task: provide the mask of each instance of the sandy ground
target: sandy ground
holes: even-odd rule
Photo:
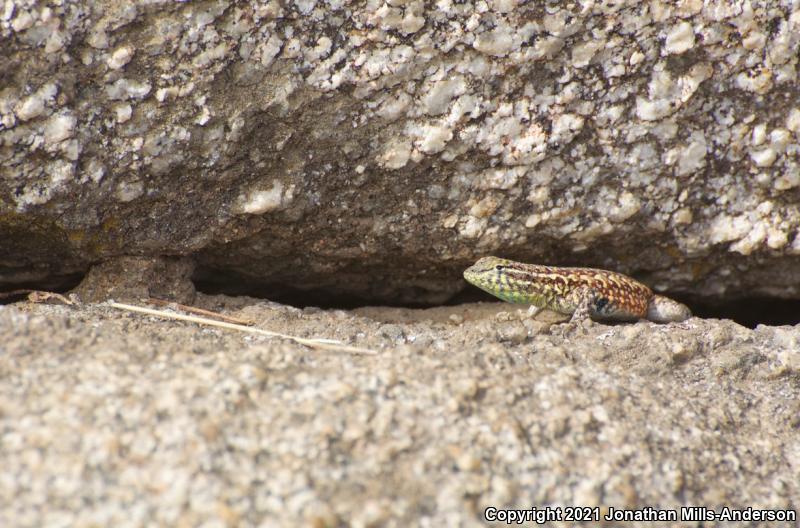
[[[103,304],[70,305],[18,303],[0,309],[0,526],[316,526],[483,526],[485,509],[573,506],[628,508],[694,506],[800,509],[800,331],[794,327],[759,327],[752,331],[729,321],[692,319],[682,323],[567,326],[501,303],[472,304],[424,310],[366,308],[349,311],[294,308],[254,299],[200,296],[195,305],[254,321],[258,327],[304,337],[330,338],[376,351],[374,355],[312,349],[287,341],[125,312]]]

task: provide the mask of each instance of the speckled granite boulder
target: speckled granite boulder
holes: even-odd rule
[[[197,304],[295,335],[332,338],[378,351],[371,356],[306,349],[291,343],[123,312],[102,304],[65,307],[23,304],[0,309],[0,526],[18,528],[51,526],[388,527],[484,527],[485,509],[571,506],[632,509],[696,507],[800,510],[800,327],[763,327],[751,331],[730,321],[693,319],[679,324],[594,325],[583,332],[552,327],[496,304],[467,304],[423,310],[372,308],[352,312],[294,308],[242,298],[199,297]],[[601,526],[741,526],[796,527],[796,522],[770,523],[688,522],[610,523]]]
[[[800,298],[799,168],[800,92],[797,74],[800,12],[788,2],[596,2],[519,4],[513,0],[458,3],[324,1],[211,3],[97,3],[64,1],[60,5],[8,0],[0,8],[0,281],[10,283],[84,271],[89,264],[117,255],[192,256],[201,276],[327,289],[378,299],[441,301],[462,287],[459,271],[479,255],[500,254],[524,260],[603,266],[637,274],[658,288],[722,299],[746,292]]]

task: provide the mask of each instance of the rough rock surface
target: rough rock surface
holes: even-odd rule
[[[426,310],[370,308],[353,312],[290,308],[272,303],[200,295],[199,305],[256,321],[262,327],[301,336],[333,338],[378,351],[372,356],[310,350],[290,343],[117,311],[103,304],[72,307],[21,304],[0,307],[0,525],[6,527],[77,526],[481,526],[485,507],[579,506],[675,508],[681,505],[800,509],[800,331],[797,327],[760,327],[752,331],[727,321],[694,319],[675,325],[638,324],[570,328],[530,319],[503,304],[477,304]]]
[[[797,80],[800,10],[790,1],[576,2],[519,3],[514,0],[452,2],[328,0],[154,3],[5,0],[0,6],[0,267],[2,282],[32,281],[77,270],[114,255],[190,255],[207,277],[216,277],[318,287],[392,300],[442,300],[462,287],[458,272],[477,257],[494,253],[525,260],[600,266],[637,274],[659,288],[722,299],[746,293],[800,298],[799,180],[800,89]]]
[[[112,259],[94,266],[73,291],[83,302],[100,302],[112,299],[118,301],[139,301],[143,299],[154,298],[175,302],[191,304],[195,300],[196,291],[190,279],[193,269],[193,263],[185,259],[149,258],[145,257],[123,257]]]

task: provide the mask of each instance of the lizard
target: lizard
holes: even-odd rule
[[[621,273],[592,268],[547,266],[530,264],[489,256],[480,259],[463,273],[465,280],[483,290],[507,302],[530,304],[534,310],[547,309],[571,316],[570,322],[582,322],[588,319],[611,321],[633,321],[644,319],[659,323],[678,322],[688,319],[692,314],[688,307],[667,297],[655,294],[649,287]]]

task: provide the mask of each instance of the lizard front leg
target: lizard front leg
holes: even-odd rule
[[[583,286],[575,289],[569,296],[571,303],[576,306],[569,323],[591,324],[592,321],[591,316],[595,310],[595,306],[598,294],[595,290],[587,286]]]

